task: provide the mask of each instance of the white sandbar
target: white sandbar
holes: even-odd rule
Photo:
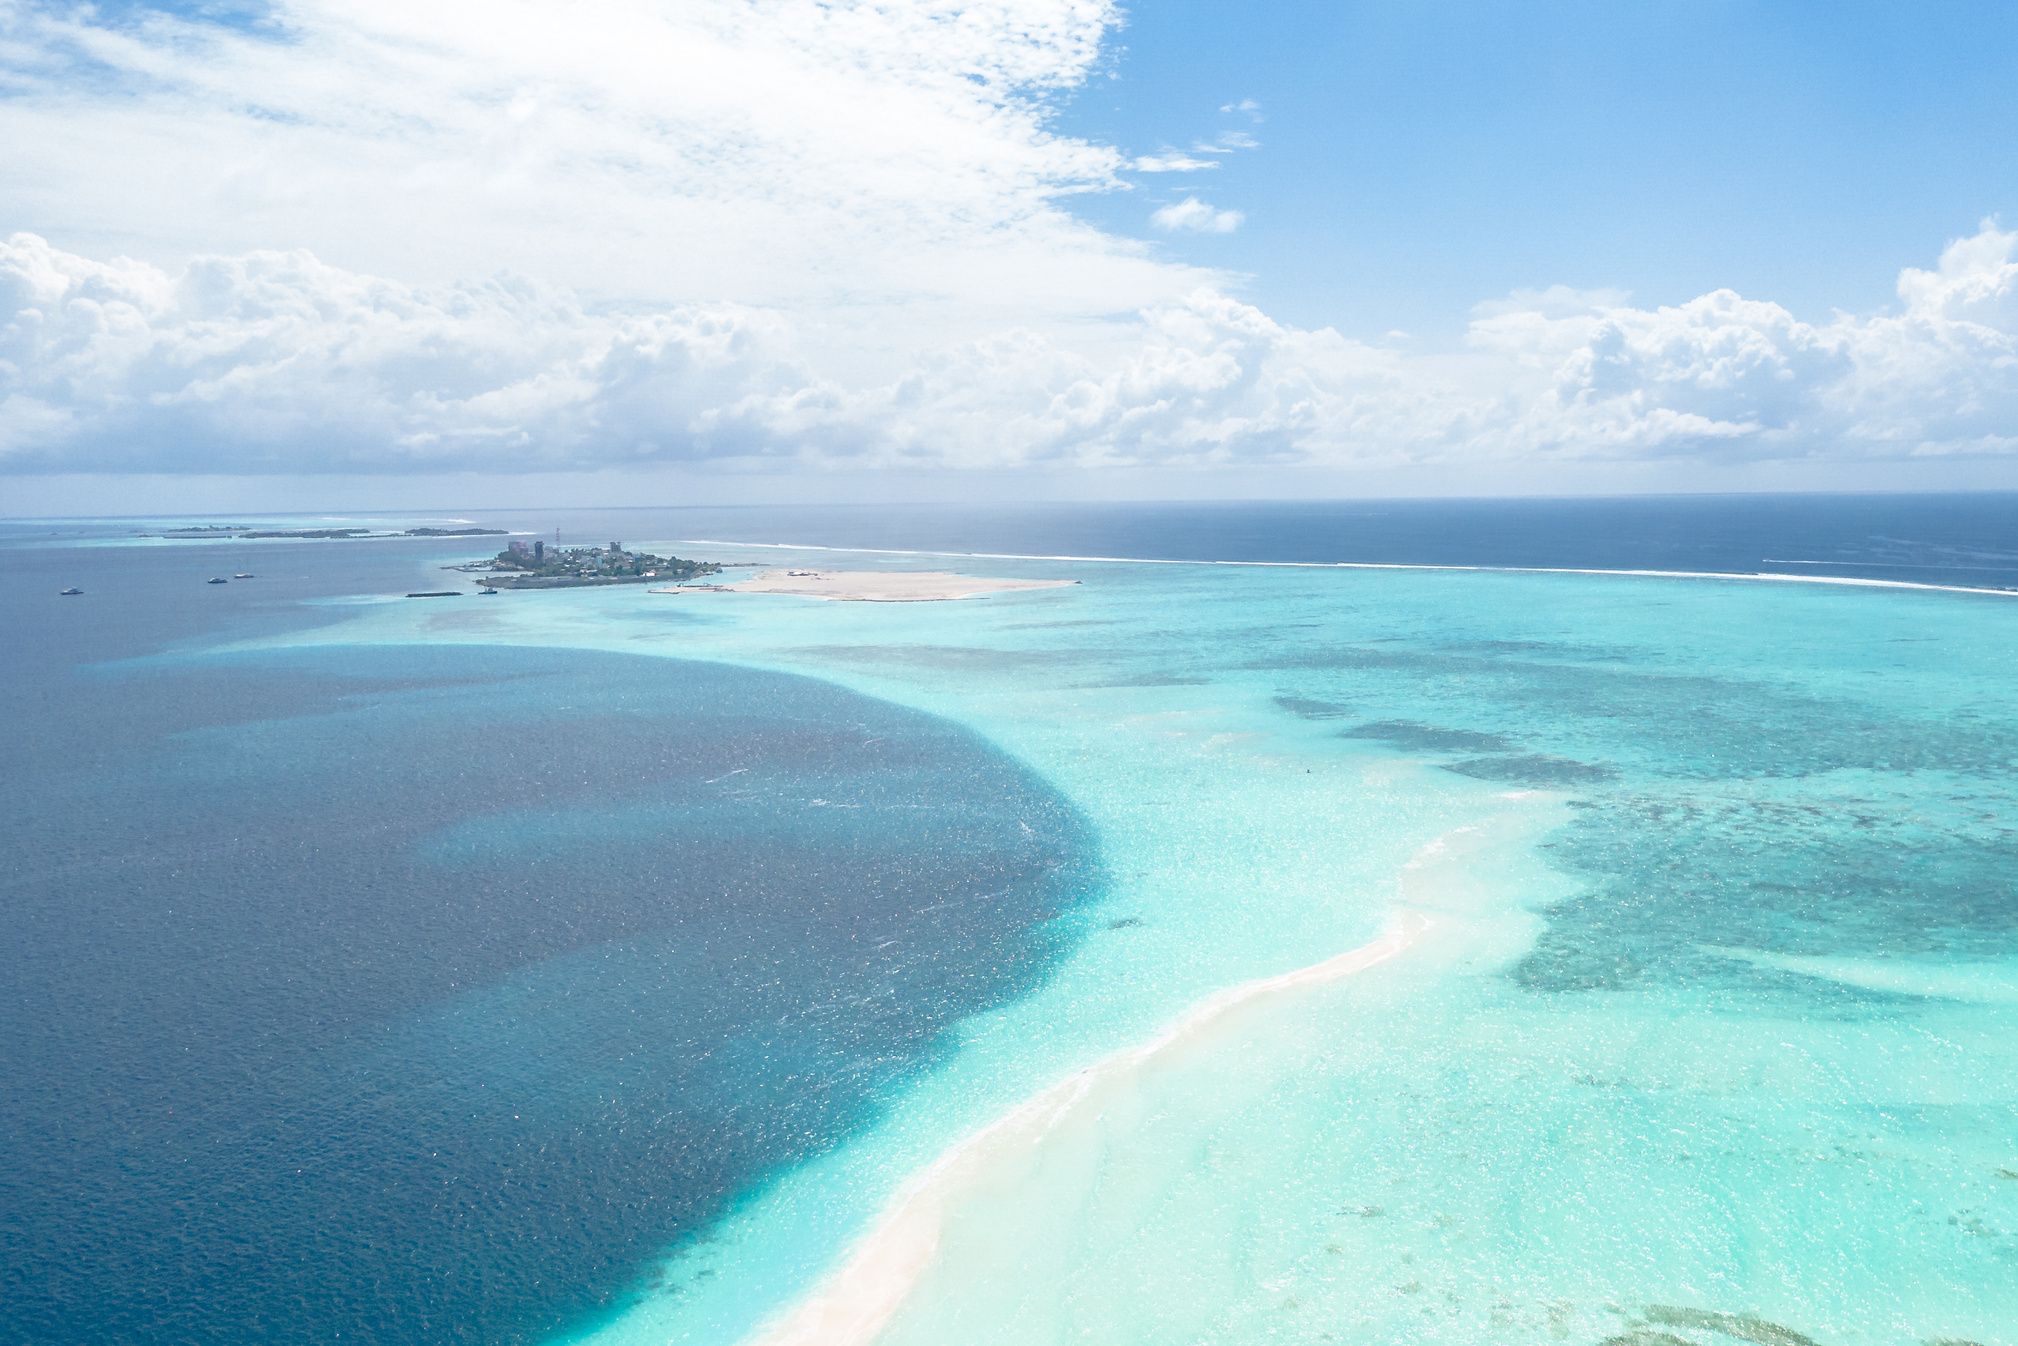
[[[649,592],[680,594],[723,592],[782,594],[845,601],[904,602],[955,600],[997,592],[1065,587],[1079,583],[1075,580],[1034,580],[970,577],[950,572],[795,570],[770,570],[753,579],[732,584],[660,588]]]
[[[1102,1110],[1105,1096],[1153,1059],[1196,1036],[1201,1028],[1258,999],[1351,975],[1401,954],[1434,923],[1424,914],[1404,909],[1395,915],[1382,937],[1320,963],[1234,987],[1198,1003],[1156,1040],[1114,1054],[1029,1099],[1007,1115],[950,1148],[900,1192],[877,1225],[856,1246],[851,1257],[814,1296],[755,1336],[749,1346],[864,1346],[885,1327],[937,1253],[946,1211],[1004,1152],[1027,1151],[1068,1118]]]

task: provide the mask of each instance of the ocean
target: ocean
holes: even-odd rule
[[[193,540],[135,536],[178,524],[442,526],[450,517],[15,521],[5,524],[5,998],[0,1319],[18,1341],[714,1342],[2012,1342],[2018,1311],[2017,705],[2018,496],[597,511],[452,516],[479,526],[754,565],[953,569],[1078,583],[955,603],[872,604],[621,588],[422,600],[499,539]]]

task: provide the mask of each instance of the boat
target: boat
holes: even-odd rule
[[[495,596],[500,592],[494,588],[485,588],[480,591],[480,596]]]
[[[84,591],[79,588],[72,587],[59,590],[60,596],[70,596],[81,595]]]
[[[236,573],[230,578],[241,580],[255,578],[255,574],[242,572]]]
[[[205,582],[215,585],[228,583],[229,581],[222,577],[212,577]]]

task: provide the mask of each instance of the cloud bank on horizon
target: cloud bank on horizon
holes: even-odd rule
[[[1618,292],[1527,291],[1477,307],[1461,348],[1432,355],[1283,324],[1236,298],[1240,282],[1087,225],[1064,208],[1076,192],[1129,190],[1134,172],[1202,171],[1204,160],[1132,157],[1051,130],[1052,100],[1094,78],[1117,10],[1103,0],[924,0],[920,3],[698,0],[675,11],[625,0],[562,8],[505,0],[482,11],[440,2],[288,0],[240,28],[145,11],[123,20],[0,0],[0,160],[21,230],[0,245],[0,470],[14,474],[545,471],[652,467],[1335,469],[1668,461],[1832,465],[2018,457],[2018,235],[1990,222],[1898,279],[1896,306],[1814,322],[1723,289],[1679,305],[1636,309]],[[1191,193],[1143,216],[1164,231],[1232,231],[1242,212]],[[1252,137],[1225,135],[1199,152],[1251,149]]]

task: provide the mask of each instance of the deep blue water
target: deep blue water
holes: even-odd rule
[[[560,512],[547,516],[500,512],[472,515],[498,526],[562,531],[581,541],[620,526],[645,536],[874,548],[1215,561],[1328,562],[1782,573],[1987,587],[2018,587],[2018,494],[1892,496],[1718,496],[1609,499],[828,507]]]
[[[23,1341],[526,1341],[616,1306],[665,1247],[694,1236],[767,1173],[833,1145],[934,1054],[958,1017],[1028,988],[1060,948],[1060,920],[1095,880],[1081,822],[1044,784],[957,728],[810,680],[659,659],[522,650],[335,647],[281,655],[144,652],[205,631],[243,635],[318,619],[315,611],[265,603],[259,581],[209,587],[171,552],[166,573],[137,571],[154,553],[15,551],[0,702],[7,940],[0,954],[5,1161],[0,1167],[0,1336]],[[258,572],[314,589],[409,583],[414,564],[328,548],[259,555]],[[94,601],[56,598],[56,571]]]
[[[221,642],[342,622],[319,598],[446,587],[427,567],[472,551],[470,542],[89,545],[136,529],[133,523],[0,525],[9,583],[0,593],[0,803],[4,1097],[0,1097],[0,1320],[19,1341],[530,1341],[617,1308],[664,1248],[694,1237],[765,1177],[844,1138],[936,1053],[961,1017],[1032,987],[1075,934],[1071,913],[1101,882],[1088,828],[1045,783],[956,727],[809,680],[658,659],[469,646],[212,654]],[[2018,495],[1330,504],[684,510],[464,515],[573,542],[691,537],[958,552],[1813,573],[1996,587],[2018,586]],[[1996,848],[1896,844],[1787,850],[1738,819],[1645,819],[1600,792],[1563,844],[1566,868],[1620,877],[1563,906],[1520,976],[1541,988],[1617,987],[1692,949],[1705,901],[1726,921],[1773,920],[1777,893],[1842,892],[1830,929],[1854,944],[1861,911],[1891,914],[1872,942],[1917,929],[1944,951],[1998,949],[2012,928],[2009,881]],[[1909,734],[1774,703],[1771,721],[1814,726],[1762,768],[2004,771],[2018,745],[1967,726]],[[1428,671],[1354,649],[1295,664],[1316,690],[1286,711],[1330,716],[1331,679],[1489,674],[1514,697],[1567,698],[1600,714],[1608,682],[1501,649],[1444,649]],[[1626,708],[1672,771],[1708,751],[1723,772],[1758,746],[1721,691],[1674,681],[1659,705]],[[1347,732],[1464,757],[1455,767],[1523,782],[1564,765],[1460,717],[1438,727],[1376,719]],[[201,580],[239,569],[262,578],[216,587]]]
[[[446,511],[429,519],[409,511],[368,517],[405,523],[453,518],[583,544],[677,538],[937,552],[1090,556],[1199,561],[1250,561],[1633,569],[1851,577],[1994,588],[2018,588],[2018,492],[1902,495],[1765,495],[1578,499],[898,505]],[[0,521],[0,539],[59,541],[62,535],[120,536],[142,530],[140,522]],[[329,526],[335,519],[320,514],[289,526]]]

